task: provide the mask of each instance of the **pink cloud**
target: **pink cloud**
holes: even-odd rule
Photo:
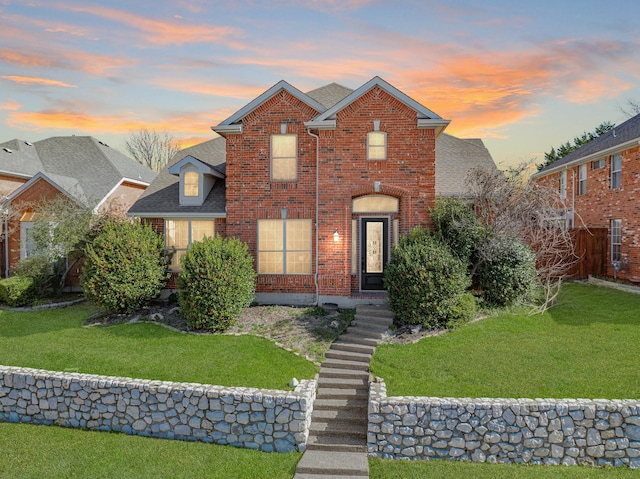
[[[30,85],[49,86],[71,88],[75,88],[76,85],[69,84],[61,81],[43,78],[20,76],[2,75],[0,78],[20,84],[25,85]]]

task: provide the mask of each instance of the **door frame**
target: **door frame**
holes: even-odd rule
[[[383,287],[379,289],[367,289],[363,288],[365,271],[366,257],[366,223],[370,221],[376,221],[383,222],[383,271],[382,276],[386,265],[390,260],[391,248],[391,229],[392,222],[390,216],[376,215],[368,215],[358,217],[359,240],[358,271],[359,292],[373,292],[386,291]]]

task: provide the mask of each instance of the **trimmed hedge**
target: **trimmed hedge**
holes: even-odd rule
[[[427,230],[416,228],[401,238],[385,271],[384,281],[388,292],[390,306],[400,321],[411,324],[420,324],[428,328],[440,328],[470,320],[475,315],[475,300],[467,290],[471,285],[466,266],[462,261],[453,255],[447,246],[435,240]]]
[[[20,276],[16,275],[8,278],[0,279],[0,301],[1,301],[11,307],[18,307],[30,305],[37,299],[37,285],[35,279],[25,276]]]
[[[194,242],[181,260],[182,269],[178,277],[180,310],[190,326],[195,329],[223,331],[232,326],[244,307],[249,306],[254,299],[256,275],[253,265],[253,259],[248,251],[247,245],[238,239],[217,237],[206,238],[201,242]]]

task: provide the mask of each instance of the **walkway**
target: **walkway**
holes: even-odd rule
[[[325,355],[326,359],[321,365],[318,383],[317,397],[314,403],[310,433],[306,451],[298,464],[295,479],[330,479],[369,478],[367,447],[369,375],[370,359],[383,333],[393,321],[393,315],[387,306],[369,305],[357,306],[355,318],[346,331],[332,345]]]

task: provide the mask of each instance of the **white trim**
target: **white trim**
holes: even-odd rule
[[[127,212],[127,216],[133,217],[159,219],[165,220],[168,219],[187,219],[191,218],[195,219],[212,218],[210,219],[222,218],[226,218],[226,213],[209,213],[205,212],[201,213],[195,212],[172,212],[132,213]]]
[[[95,215],[98,212],[100,208],[111,196],[124,182],[132,183],[141,186],[149,187],[149,183],[140,181],[138,180],[134,180],[126,178],[122,178],[100,201],[92,210]]]

